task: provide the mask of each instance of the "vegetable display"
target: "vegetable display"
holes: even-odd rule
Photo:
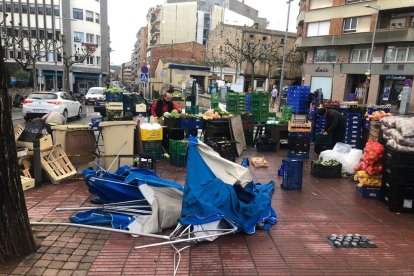
[[[339,162],[335,160],[324,161],[318,160],[316,160],[312,163],[317,164],[324,166],[336,166],[340,164]]]
[[[390,113],[387,113],[383,111],[376,111],[371,115],[370,116],[367,112],[365,115],[366,119],[370,121],[378,121],[384,118],[394,116]]]
[[[383,167],[382,160],[384,152],[384,146],[379,143],[369,139],[364,150],[363,156],[360,160],[360,162],[355,169],[357,172],[353,179],[359,182],[358,187],[362,187],[367,186],[377,187],[381,186],[382,179],[382,175]]]

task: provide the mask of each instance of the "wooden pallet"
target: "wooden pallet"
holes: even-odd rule
[[[35,187],[35,179],[33,179],[29,177],[21,176],[21,179],[23,191],[26,191],[27,190]]]
[[[46,172],[50,178],[50,179],[54,184],[66,179],[77,174],[77,172],[75,168],[62,148],[61,145],[55,145],[52,149],[42,152],[41,153],[41,163],[42,167]]]
[[[311,122],[305,123],[297,123],[289,122],[288,125],[288,132],[299,133],[309,133],[311,132],[312,124]]]
[[[252,157],[251,159],[251,163],[252,163],[254,167],[259,168],[267,168],[268,166],[268,162],[263,158],[265,157]]]

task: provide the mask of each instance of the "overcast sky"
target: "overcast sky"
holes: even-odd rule
[[[111,64],[120,64],[129,61],[136,39],[136,34],[140,28],[146,25],[146,16],[150,7],[164,3],[166,0],[108,0],[109,8],[108,14],[109,18],[109,23],[111,30],[111,48],[114,50],[111,54]],[[286,0],[245,0],[246,4],[251,6],[259,11],[259,16],[267,18],[270,23],[269,28],[284,31],[286,27],[288,5]],[[291,7],[291,14],[289,27],[289,31],[296,32],[296,18],[299,11],[298,0],[293,0]]]

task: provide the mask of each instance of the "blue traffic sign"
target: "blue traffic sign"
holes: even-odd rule
[[[144,65],[144,66],[141,67],[141,73],[147,74],[149,70],[149,68],[148,67]]]
[[[149,74],[143,73],[140,74],[140,79],[142,83],[147,83],[149,80]]]

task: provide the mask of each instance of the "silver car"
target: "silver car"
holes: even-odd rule
[[[102,101],[106,100],[105,99],[105,95],[104,92],[105,88],[101,87],[94,87],[90,88],[85,96],[85,104],[87,105],[91,103],[91,104],[95,104],[95,102]]]
[[[41,117],[46,114],[50,112],[58,112],[62,114],[67,118],[72,117],[76,117],[80,118],[82,111],[82,107],[80,102],[76,100],[73,96],[65,92],[34,92],[27,97],[23,102],[23,115],[25,120]]]

